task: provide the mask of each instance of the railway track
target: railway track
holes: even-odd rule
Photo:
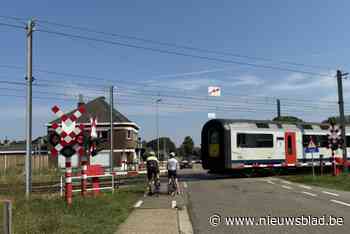
[[[37,183],[32,183],[32,192],[35,193],[53,193],[60,192],[61,188],[61,184],[59,180],[58,181],[44,182]],[[120,187],[121,186],[131,185],[139,183],[144,183],[145,181],[145,176],[137,176],[133,177],[116,177],[114,181],[114,186],[116,189]],[[10,191],[15,189],[16,191],[25,189],[25,185],[23,184],[18,185],[8,184],[0,184],[0,194],[4,194],[9,192]],[[103,187],[107,186],[111,186],[111,180],[107,180],[102,178],[100,178],[100,186]],[[73,189],[80,189],[80,182],[78,181],[74,181],[73,184]],[[87,188],[91,188],[91,184],[89,182]]]

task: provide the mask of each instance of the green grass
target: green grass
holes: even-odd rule
[[[294,182],[312,185],[328,188],[347,191],[350,191],[350,176],[345,175],[333,176],[328,174],[326,175],[313,177],[312,175],[297,175],[283,176],[283,178],[288,180]]]
[[[137,185],[132,187],[116,190],[115,194],[109,193],[103,193],[97,197],[93,197],[81,198],[79,194],[73,197],[73,203],[72,207],[67,207],[63,198],[55,197],[34,196],[27,202],[22,195],[17,194],[13,203],[13,227],[14,233],[102,233],[115,233],[117,226],[125,220],[131,211],[133,205],[140,196],[142,196],[144,189],[143,185]],[[0,215],[0,222],[2,222],[2,209]]]
[[[40,182],[44,182],[59,181],[61,175],[65,174],[64,173],[58,169],[54,168],[46,168],[48,169],[33,170],[32,173],[32,179],[33,183]],[[2,172],[0,176],[0,184],[24,184],[25,176],[24,172],[24,168],[20,168],[16,167],[18,168],[9,168],[6,172]]]

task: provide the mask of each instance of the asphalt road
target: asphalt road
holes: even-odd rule
[[[275,178],[231,178],[227,176],[215,175],[211,175],[202,170],[190,170],[186,169],[180,171],[181,183],[187,193],[188,205],[193,227],[195,233],[330,233],[334,234],[339,233],[350,233],[350,192],[341,192],[291,183]],[[276,222],[274,225],[247,225],[245,224],[225,225],[225,218],[229,216],[242,217],[263,217],[266,223],[270,221],[270,223]],[[325,222],[329,222],[329,217],[337,218],[337,223],[343,221],[343,225],[312,226],[307,223],[308,216],[313,217],[316,221],[316,217],[325,217]],[[279,217],[297,217],[303,225],[278,225],[286,222]],[[210,225],[209,217],[214,214],[220,215],[220,222],[215,226]],[[218,219],[213,219],[213,223],[217,223]],[[279,218],[279,224],[277,222],[277,218]],[[254,220],[254,223],[259,221]]]

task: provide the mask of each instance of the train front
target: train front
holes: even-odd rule
[[[215,119],[210,120],[203,126],[201,136],[201,142],[202,164],[203,168],[206,169],[217,172],[224,170],[226,165],[230,163],[229,153],[230,149],[230,131],[227,129],[225,129],[226,120]]]

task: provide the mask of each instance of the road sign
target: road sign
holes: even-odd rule
[[[216,86],[209,86],[208,89],[208,95],[211,96],[221,96],[221,88]]]
[[[328,148],[332,149],[334,151],[341,147],[342,143],[341,133],[340,129],[333,124],[331,124],[330,129],[330,134],[327,134],[328,138]]]
[[[59,136],[60,140],[59,142],[53,137],[52,142],[50,141],[52,145],[52,149],[51,150],[52,156],[57,156],[59,152],[66,157],[70,157],[77,152],[82,152],[79,148],[75,150],[74,144],[76,144],[77,139],[83,130],[83,127],[79,125],[79,126],[76,125],[76,121],[82,114],[85,110],[84,107],[81,107],[70,116],[65,115],[63,111],[62,112],[58,106],[53,106],[52,110],[56,116],[60,118],[61,122],[61,126],[57,123],[52,123],[52,127]],[[53,145],[52,143],[57,143]]]
[[[307,148],[305,149],[305,153],[318,153],[319,151],[316,145],[315,144],[311,138]]]

